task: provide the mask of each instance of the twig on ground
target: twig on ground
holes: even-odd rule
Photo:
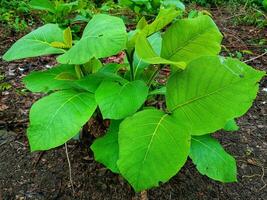
[[[262,176],[259,174],[254,174],[252,175],[243,175],[242,178],[252,178],[256,176]]]
[[[27,146],[21,142],[20,142],[16,140],[15,143],[22,145],[23,147]]]
[[[267,51],[257,56],[252,58],[245,61],[243,62],[247,63],[255,60],[267,54]]]
[[[68,163],[69,171],[69,178],[73,194],[73,197],[75,195],[74,184],[73,183],[72,176],[72,172],[71,163],[69,158],[68,151],[67,143],[65,143],[65,151]]]
[[[265,171],[264,166],[260,166],[262,167],[262,172],[261,181],[262,181],[264,185],[258,190],[258,192],[264,189],[267,185],[265,181],[264,182]]]
[[[45,153],[45,151],[41,151],[43,152],[40,152],[37,158],[33,163],[33,167],[36,168],[41,159]]]
[[[236,14],[228,17],[223,20],[229,20],[236,17],[243,16],[246,14],[243,12]]]
[[[7,140],[3,142],[0,144],[0,148],[3,144],[4,145],[9,141]]]

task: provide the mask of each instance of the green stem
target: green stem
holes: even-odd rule
[[[162,64],[158,66],[158,68],[153,74],[150,78],[147,84],[149,88],[150,88],[152,84],[154,79],[155,79],[159,72],[163,67],[164,65],[162,65]]]
[[[75,65],[75,71],[78,78],[79,79],[81,79],[84,75],[80,65]]]
[[[133,60],[134,50],[132,50],[130,54],[126,51],[127,60],[128,60],[130,67],[130,75],[131,81],[134,81],[135,77],[134,75]]]

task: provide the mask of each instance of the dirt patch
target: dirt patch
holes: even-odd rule
[[[81,142],[73,141],[69,142],[68,147],[72,168],[75,191],[75,197],[73,197],[69,181],[68,166],[64,147],[41,153],[30,153],[27,140],[25,134],[28,121],[28,110],[32,104],[41,95],[34,95],[24,91],[20,79],[30,71],[45,69],[54,63],[54,59],[50,57],[44,58],[31,59],[10,63],[0,61],[0,72],[5,74],[5,80],[13,87],[1,93],[1,102],[2,108],[0,116],[0,159],[0,199],[102,199],[119,199],[123,200],[138,199],[140,194],[135,194],[127,182],[117,175],[112,173],[94,160],[90,153],[88,142]],[[226,150],[236,158],[238,166],[238,183],[225,184],[219,183],[199,174],[190,160],[186,164],[180,172],[168,182],[159,187],[148,191],[148,198],[152,200],[166,199],[248,199],[255,200],[266,199],[267,195],[267,160],[267,93],[265,89],[267,85],[267,78],[260,82],[260,91],[256,100],[249,112],[237,121],[241,130],[234,132],[219,132],[215,135],[222,143]],[[254,55],[245,55],[242,59],[247,60],[263,53],[267,48],[266,44],[260,45],[256,42],[267,37],[267,30],[251,26],[233,26],[227,18],[232,15],[226,12],[214,10],[213,14],[225,37],[224,42],[226,49],[223,54],[235,53],[237,51],[248,50],[252,51]],[[258,69],[267,70],[267,57],[266,55],[247,63]],[[0,48],[1,55],[18,36],[11,35],[7,37],[1,34],[0,41],[3,41]],[[4,33],[3,27],[0,32]]]

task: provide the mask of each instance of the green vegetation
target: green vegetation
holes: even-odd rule
[[[26,35],[16,42],[4,55],[3,59],[7,61],[47,55],[57,55],[58,66],[42,72],[33,72],[22,80],[31,92],[41,92],[47,94],[33,105],[30,112],[30,123],[27,134],[32,151],[47,150],[57,147],[65,143],[75,136],[86,122],[92,117],[100,116],[111,121],[111,125],[104,136],[95,140],[91,147],[97,160],[115,173],[121,174],[133,187],[137,191],[148,189],[167,181],[178,172],[190,156],[200,173],[220,182],[235,182],[237,173],[235,159],[225,151],[218,141],[212,137],[212,133],[221,129],[229,131],[234,131],[238,129],[235,119],[245,114],[252,104],[258,92],[258,83],[266,72],[256,70],[236,59],[219,56],[221,48],[222,35],[211,17],[202,13],[192,14],[190,18],[181,19],[181,12],[176,6],[160,10],[156,18],[150,24],[144,17],[139,20],[135,30],[127,32],[125,24],[121,18],[105,14],[97,14],[92,16],[79,39],[73,40],[72,30],[68,27],[63,29],[57,24],[48,23]],[[56,6],[49,3],[41,7],[31,1],[31,8],[45,10],[55,17],[56,22],[61,23],[69,13],[76,9],[79,4],[62,3]],[[117,54],[124,51],[125,57],[125,62],[121,64],[113,63],[105,64],[100,61],[104,58]],[[157,80],[158,73],[166,66],[170,66],[171,71],[166,85],[160,84]],[[161,109],[149,104],[149,99],[157,100],[163,98],[165,103]]]
[[[0,0],[0,6],[1,4],[0,11],[0,23],[4,24],[7,28],[11,29],[17,32],[24,31],[26,30],[28,26],[27,23],[31,21],[31,18],[29,14],[29,9],[27,3],[28,2],[27,0],[23,1],[19,1],[17,0],[13,1],[5,0]],[[28,17],[30,18],[26,20],[26,17]]]

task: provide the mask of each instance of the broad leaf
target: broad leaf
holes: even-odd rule
[[[166,182],[179,171],[186,161],[190,148],[190,136],[184,127],[171,116],[155,109],[149,109],[137,113],[131,117],[127,118],[121,123],[119,133],[119,159],[117,163],[121,174],[126,178],[136,191],[141,191],[156,186],[158,186],[159,182]]]
[[[58,62],[62,63],[75,64],[83,64],[87,62],[93,58],[93,57],[98,58],[102,58],[117,54],[126,47],[126,41],[127,37],[126,30],[125,26],[123,22],[120,18],[107,15],[103,14],[98,14],[93,17],[89,22],[86,27],[83,33],[81,40],[79,41],[68,51],[65,54],[58,57]]]
[[[234,119],[232,119],[228,121],[225,125],[223,129],[226,131],[235,131],[239,130],[239,127]]]
[[[169,80],[167,84],[167,107],[169,111],[173,112],[174,117],[187,123],[192,135],[201,135],[214,132],[223,128],[228,120],[241,116],[247,112],[256,96],[258,90],[258,86],[257,82],[266,74],[264,72],[258,71],[243,63],[235,59],[218,57],[207,56],[192,61],[184,71],[175,73]]]
[[[117,166],[117,162],[119,155],[118,135],[119,129],[120,121],[111,121],[111,124],[107,132],[103,137],[97,138],[91,146],[92,151],[94,152],[94,156],[95,160],[102,163],[103,164],[113,172],[115,173],[119,173],[119,170]]]
[[[63,39],[63,32],[59,27],[58,25],[54,24],[47,24],[33,31],[20,39],[14,44],[12,46],[4,55],[3,58],[4,60],[9,61],[30,57],[34,57],[38,56],[54,54],[60,54],[65,52],[65,50],[58,48],[52,47],[51,43],[54,42],[64,42]]]
[[[30,146],[32,151],[41,150],[47,150],[62,145],[73,137],[79,132],[83,125],[87,122],[94,112],[96,108],[96,105],[93,94],[86,92],[80,92],[68,90],[57,92],[43,98],[35,103],[32,107],[30,113],[30,125],[27,131],[28,139],[29,137]]]
[[[182,61],[188,63],[192,60],[202,56],[209,55],[217,55],[220,51],[221,47],[220,45],[222,38],[222,36],[216,25],[213,21],[209,16],[204,15],[196,18],[190,19],[183,19],[179,20],[175,23],[164,33],[163,37],[161,57],[173,61]]]
[[[121,119],[133,114],[140,108],[145,101],[148,94],[148,88],[143,81],[138,80],[136,81],[124,83],[122,86],[120,83],[109,81],[103,81],[96,91],[95,96],[97,104],[98,104],[104,119]]]
[[[50,11],[48,12],[55,13],[56,11],[55,6],[51,1],[47,0],[31,0],[29,4],[31,8],[39,10]]]
[[[107,72],[96,72],[98,73],[91,74],[79,80],[75,81],[75,83],[74,83],[76,87],[90,92],[95,93],[95,92],[99,86],[103,81],[115,81],[119,83],[117,84],[124,84],[128,82],[126,79],[124,79],[118,75],[113,73]]]
[[[190,155],[190,157],[196,166],[198,170],[201,174],[206,175],[211,178],[223,182],[233,182],[237,181],[237,176],[236,162],[234,158],[226,152],[224,150],[218,141],[209,135],[199,136],[192,137]]]
[[[173,8],[168,8],[170,9],[162,9],[160,10],[158,15],[154,21],[150,24],[147,24],[146,26],[145,19],[146,18],[142,18],[138,24],[138,26],[136,27],[141,28],[133,32],[127,43],[127,49],[128,51],[135,47],[135,43],[140,34],[145,35],[143,36],[147,37],[159,31],[166,26],[172,22],[179,14],[180,13]]]
[[[137,55],[144,61],[151,64],[166,64],[173,65],[179,68],[184,69],[186,65],[184,64],[186,63],[179,61],[181,62],[172,61],[159,56],[153,49],[144,35],[139,35],[138,39],[137,39],[135,48],[136,50]]]
[[[142,29],[141,33],[145,35],[145,36],[149,36],[156,32],[160,31],[163,28],[167,25],[171,23],[179,14],[180,13],[173,8],[169,8],[167,9],[161,9],[155,20],[150,24],[149,24]]]
[[[143,59],[138,56],[136,52],[134,54],[133,66],[134,68],[134,75],[135,79],[139,79],[143,72],[145,68],[149,66],[150,64],[145,62]],[[161,51],[161,48],[162,40],[160,32],[158,32],[148,37],[148,41],[151,46],[151,47],[155,53],[159,55]]]
[[[33,92],[48,92],[52,90],[63,89],[67,89],[72,88],[72,82],[65,79],[65,81],[63,80],[57,80],[61,78],[59,76],[60,74],[62,78],[62,73],[68,73],[68,75],[74,78],[76,77],[75,70],[73,65],[60,65],[46,71],[40,72],[33,72],[23,78],[23,83],[25,84],[26,88]]]

